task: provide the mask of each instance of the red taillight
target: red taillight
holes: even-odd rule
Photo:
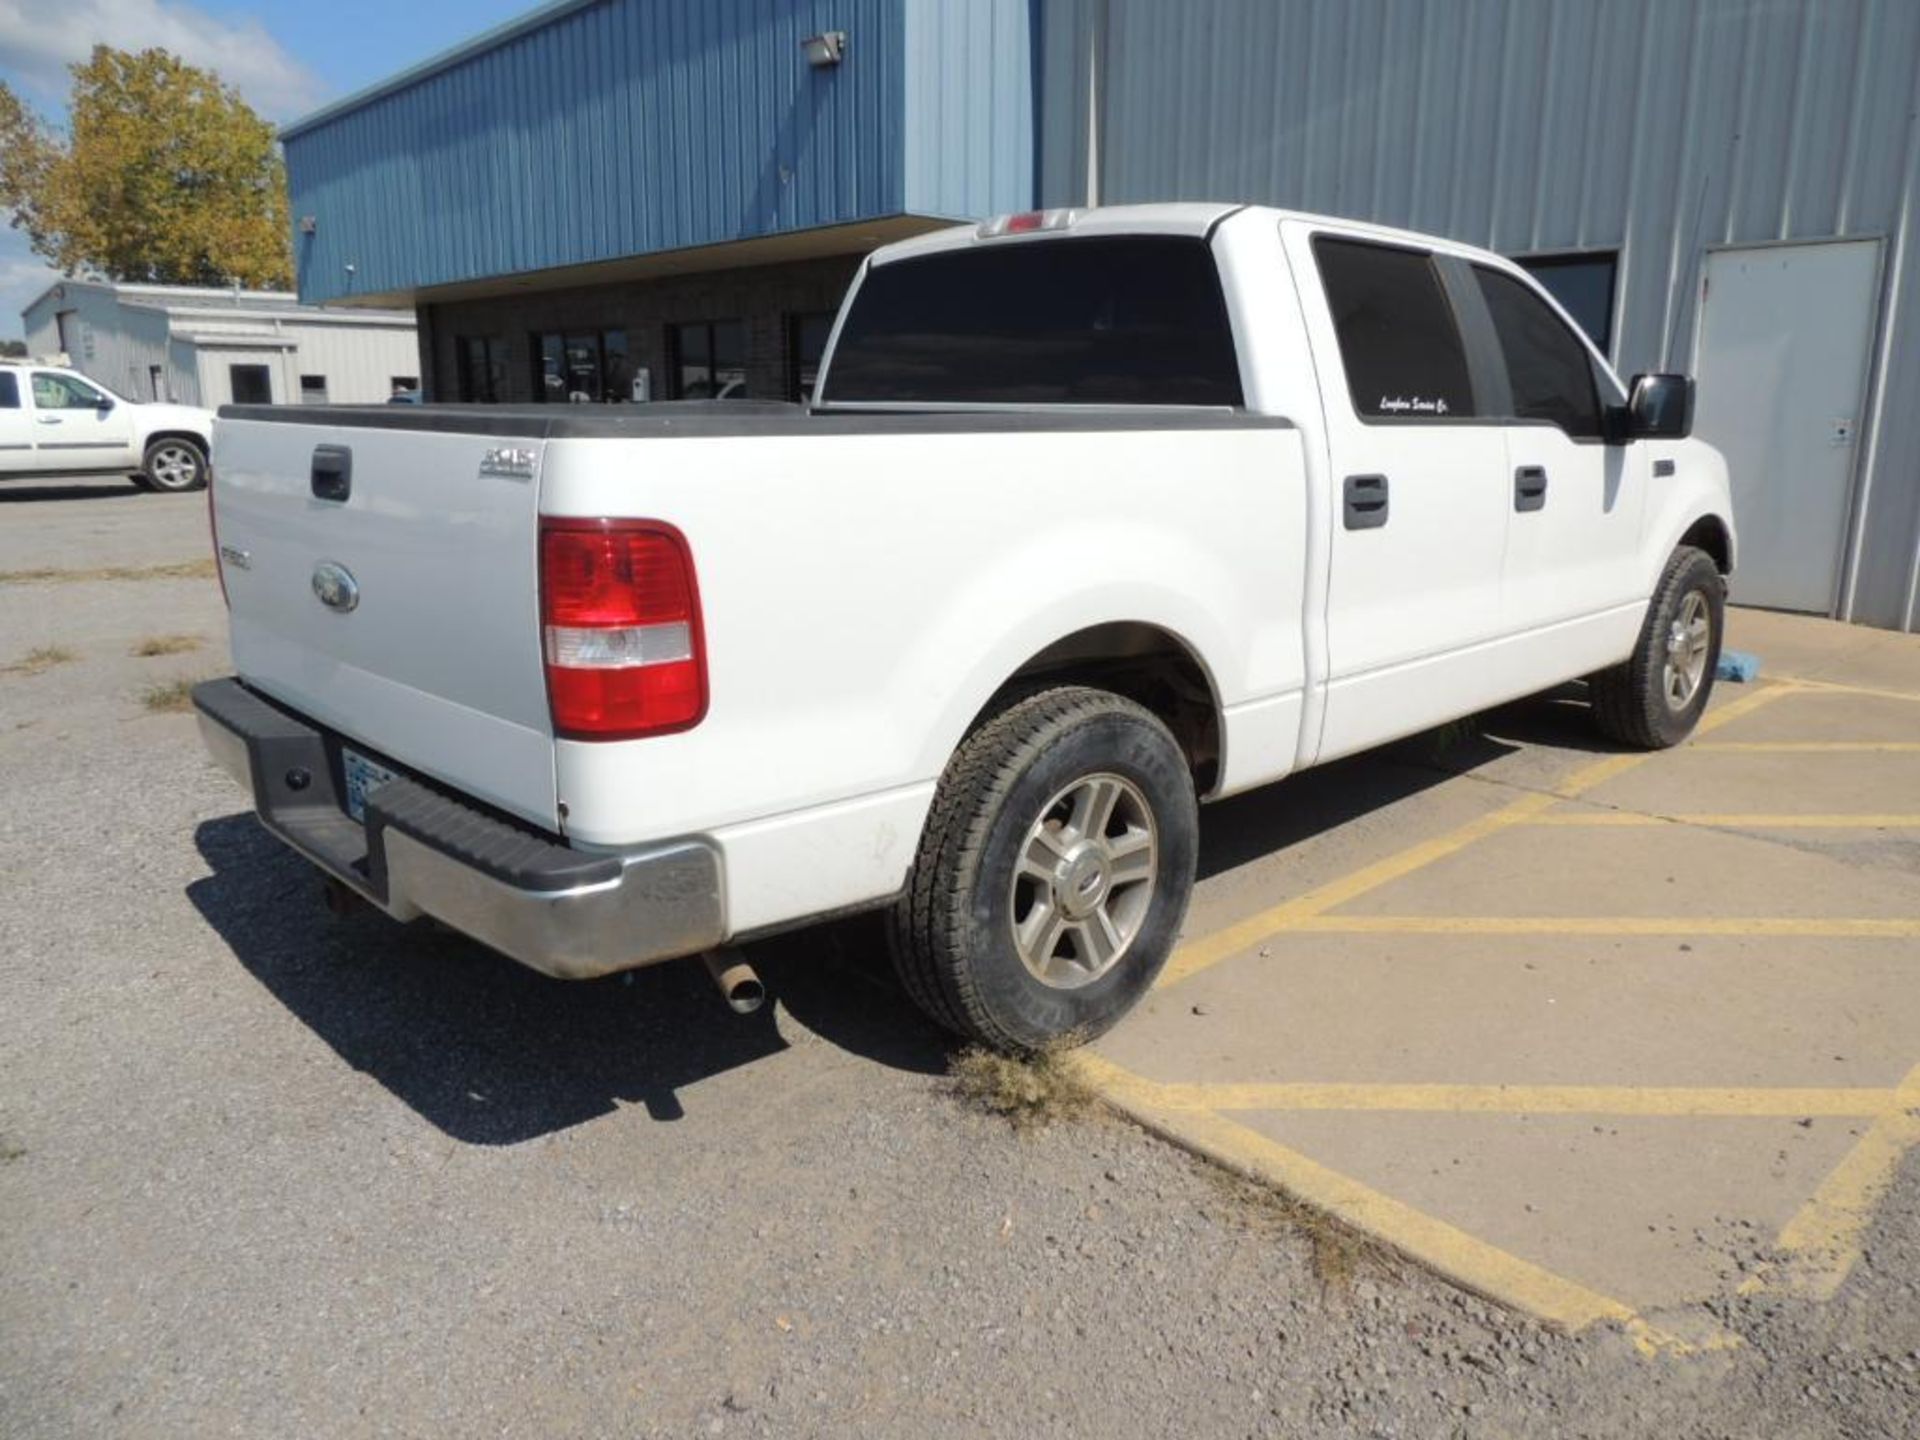
[[[700,610],[693,563],[683,535],[670,525],[649,520],[548,518],[541,521],[540,559],[543,648],[551,710],[557,735],[594,740],[628,739],[686,729],[698,723],[706,711],[707,692]]]

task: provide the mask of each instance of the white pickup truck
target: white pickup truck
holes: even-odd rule
[[[1723,459],[1689,434],[1692,382],[1661,374],[1623,385],[1561,310],[1511,262],[1443,239],[1265,208],[1182,204],[1010,216],[885,247],[866,261],[839,315],[812,407],[739,403],[615,407],[227,408],[217,425],[212,510],[238,674],[195,692],[206,744],[250,792],[265,825],[343,886],[401,920],[428,914],[549,975],[580,978],[699,953],[720,976],[741,941],[824,916],[886,906],[904,986],[943,1025],[1013,1050],[1102,1031],[1148,988],[1177,938],[1194,877],[1198,803],[1584,676],[1601,729],[1628,746],[1669,746],[1690,732],[1712,685],[1735,538]]]

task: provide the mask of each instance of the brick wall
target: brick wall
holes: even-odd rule
[[[654,399],[671,395],[667,327],[679,323],[738,319],[747,324],[747,393],[754,399],[787,399],[791,382],[786,317],[795,314],[836,310],[860,262],[860,256],[845,256],[780,265],[708,272],[684,276],[426,305],[419,311],[423,380],[428,400],[460,400],[456,343],[463,336],[503,337],[509,348],[505,400],[524,403],[536,399],[534,338],[539,332],[624,330],[632,365],[650,369]]]

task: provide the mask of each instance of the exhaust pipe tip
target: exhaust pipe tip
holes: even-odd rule
[[[748,1015],[760,1010],[766,998],[765,986],[755,970],[747,963],[738,950],[727,948],[703,953],[702,960],[710,976],[727,1004],[736,1014]]]
[[[330,875],[323,875],[322,880],[322,899],[326,908],[335,919],[343,919],[353,914],[368,902],[343,882]]]

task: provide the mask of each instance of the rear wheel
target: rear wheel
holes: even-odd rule
[[[1633,654],[1623,663],[1590,678],[1594,718],[1602,733],[1621,743],[1643,749],[1667,748],[1685,739],[1693,730],[1710,697],[1721,648],[1724,623],[1725,581],[1711,557],[1697,548],[1682,546],[1674,552],[1655,592]]]
[[[180,492],[198,489],[205,485],[207,476],[207,462],[204,452],[193,441],[175,437],[164,437],[154,441],[147,447],[143,461],[142,480],[149,488],[164,492]]]
[[[1190,896],[1197,846],[1197,803],[1186,757],[1162,721],[1139,705],[1109,692],[1062,686],[1021,699],[976,730],[962,745],[941,780],[908,888],[892,918],[895,965],[914,1000],[944,1027],[997,1048],[1027,1052],[1060,1040],[1082,1041],[1109,1029],[1148,989],[1172,948]]]

